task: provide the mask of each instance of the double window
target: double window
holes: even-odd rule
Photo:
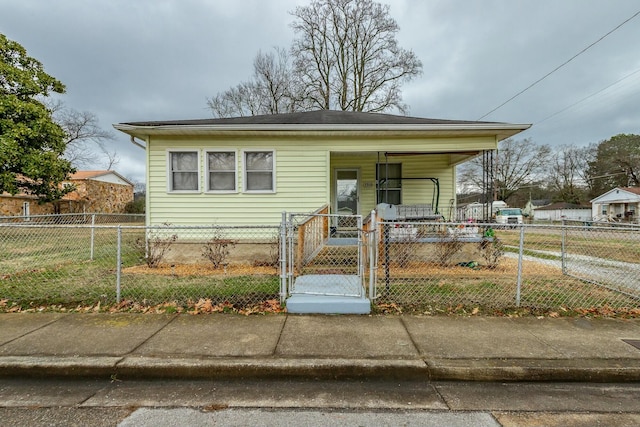
[[[238,160],[236,151],[222,150],[205,150],[204,154],[206,191],[213,193],[233,193],[238,192]],[[247,193],[275,193],[275,150],[244,150],[242,153],[243,191]],[[170,150],[168,154],[168,192],[178,192],[195,193],[200,192],[200,150]]]

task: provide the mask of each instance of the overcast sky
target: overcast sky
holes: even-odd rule
[[[67,92],[62,98],[68,107],[97,114],[102,128],[112,130],[112,123],[148,120],[211,118],[205,99],[251,78],[253,59],[259,50],[268,51],[274,47],[289,47],[293,36],[291,10],[310,1],[303,0],[0,0],[0,32],[26,47],[28,54],[42,62],[47,72],[66,84]],[[392,16],[401,27],[397,37],[402,48],[413,50],[423,63],[423,75],[403,87],[403,96],[412,116],[475,121],[547,74],[640,11],[640,1],[628,0],[386,0]],[[587,145],[621,133],[640,133],[640,16],[635,17],[556,72],[482,120],[534,124],[517,138],[531,137],[535,143]],[[144,181],[144,152],[131,144],[127,136],[114,130],[120,161],[115,170],[136,181]]]

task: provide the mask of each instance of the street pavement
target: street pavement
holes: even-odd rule
[[[198,315],[182,314],[154,314],[2,313],[0,317],[0,377],[148,379],[162,378],[173,379],[289,379],[302,378],[327,379],[381,379],[447,381],[548,381],[621,382],[640,381],[640,349],[631,344],[640,345],[640,319],[539,318],[457,317],[452,316],[304,315],[282,314],[244,316],[227,314]]]

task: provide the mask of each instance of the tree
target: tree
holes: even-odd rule
[[[588,167],[587,174],[590,185],[590,197],[596,197],[609,190],[621,186],[640,186],[640,135],[628,134],[618,134],[605,141],[601,141],[595,148],[594,158],[588,162]]]
[[[521,140],[514,140],[510,138],[500,142],[494,161],[494,185],[496,192],[496,199],[508,202],[517,193],[519,189],[537,186],[542,182],[546,169],[551,150],[548,145],[537,145],[528,138]],[[476,158],[459,167],[459,187],[464,188],[468,191],[482,189],[483,166],[481,158]]]
[[[548,187],[555,194],[553,198],[557,201],[578,204],[585,199],[587,184],[587,166],[592,149],[589,147],[580,148],[575,146],[560,146],[555,151],[550,160]]]
[[[254,60],[254,74],[252,79],[238,85],[207,100],[207,104],[215,116],[222,117],[243,116],[265,114],[274,114],[298,111],[303,109],[299,86],[293,77],[288,54],[283,48],[274,48],[275,52],[263,54],[260,50]]]
[[[399,47],[395,37],[399,29],[398,23],[389,16],[389,6],[377,3],[372,0],[313,0],[309,6],[297,7],[292,14],[295,18],[292,27],[297,37],[293,41],[289,55],[283,48],[276,48],[275,53],[265,54],[259,52],[254,61],[254,74],[252,79],[217,95],[209,99],[207,103],[213,114],[219,117],[238,116],[327,109],[356,111],[379,112],[395,109],[405,114],[409,109],[402,101],[400,86],[422,73],[422,65],[413,52]]]
[[[109,170],[120,161],[115,150],[109,150],[105,143],[114,139],[113,133],[100,128],[97,116],[93,113],[87,111],[81,112],[65,106],[61,101],[48,104],[48,108],[52,111],[54,121],[59,124],[65,134],[65,148],[64,158],[70,161],[75,168],[86,168],[97,163],[102,155],[105,161],[105,169]]]
[[[291,25],[298,36],[294,41],[291,50],[294,57],[295,73],[305,88],[304,98],[310,100],[313,108],[379,112],[396,108],[402,113],[407,113],[407,106],[403,104],[400,90],[401,84],[421,74],[422,64],[413,52],[400,48],[395,37],[399,29],[397,22],[389,16],[389,6],[369,0],[313,0],[309,6],[297,7],[292,15],[298,19]]]
[[[64,93],[65,87],[61,82],[46,73],[42,64],[35,59],[28,56],[24,47],[0,34],[0,192],[7,192],[13,195],[21,192],[37,196],[40,200],[47,201],[57,200],[73,189],[72,186],[63,186],[62,183],[73,170],[70,162],[62,157],[66,147],[64,130],[52,119],[52,113],[40,99],[52,93]]]

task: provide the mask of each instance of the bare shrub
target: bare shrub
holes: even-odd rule
[[[439,239],[434,243],[435,248],[434,250],[436,261],[443,266],[449,264],[454,255],[458,253],[463,248],[463,243],[455,233],[450,233],[444,232],[440,234]]]
[[[210,261],[216,269],[226,264],[225,262],[230,253],[230,250],[236,246],[236,241],[225,237],[223,231],[217,230],[212,238],[206,242],[203,248],[203,257]]]
[[[500,259],[504,254],[504,246],[500,239],[496,237],[491,238],[485,238],[481,240],[478,244],[478,249],[482,257],[486,263],[486,267],[490,269],[495,269],[499,263]]]
[[[165,256],[170,250],[171,245],[177,241],[179,235],[175,234],[166,237],[159,233],[154,236],[150,236],[146,242],[143,238],[138,238],[135,243],[137,248],[141,250],[144,255],[145,262],[149,268],[157,268],[162,262]]]

